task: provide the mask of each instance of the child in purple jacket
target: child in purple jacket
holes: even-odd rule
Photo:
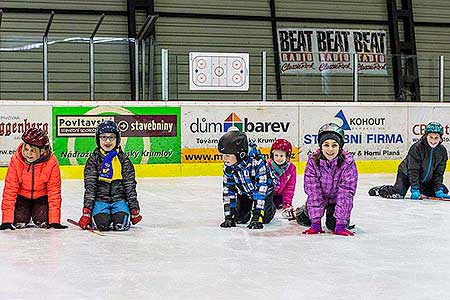
[[[320,128],[318,133],[319,149],[314,153],[309,156],[306,167],[304,177],[304,188],[307,195],[306,209],[297,209],[296,213],[297,223],[311,227],[303,232],[303,234],[314,234],[323,233],[321,222],[321,218],[326,214],[326,227],[338,235],[351,236],[355,233],[347,229],[353,205],[353,199],[356,191],[358,176],[356,165],[354,159],[350,154],[343,150],[344,140],[344,130],[336,124],[332,123],[327,123]]]
[[[292,146],[290,142],[285,139],[278,139],[271,145],[270,158],[271,158],[268,162],[269,167],[275,178],[275,185],[273,201],[277,209],[283,209],[283,215],[289,216],[291,211],[293,211],[292,206],[292,200],[294,195],[296,184],[296,167],[290,160],[292,152]]]

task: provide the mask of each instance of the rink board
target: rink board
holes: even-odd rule
[[[83,167],[89,154],[95,147],[95,129],[99,122],[109,119],[118,123],[122,133],[121,145],[136,167],[137,177],[217,176],[222,173],[221,155],[217,150],[218,139],[232,127],[246,132],[250,143],[255,143],[264,155],[268,159],[271,145],[276,138],[287,138],[293,145],[293,162],[297,164],[298,173],[302,174],[308,155],[317,149],[317,130],[323,123],[332,122],[340,124],[345,130],[345,149],[354,156],[360,173],[394,173],[399,163],[406,155],[410,145],[422,136],[426,124],[431,121],[440,122],[444,127],[444,145],[449,148],[449,126],[444,118],[450,111],[450,105],[443,103],[379,103],[291,102],[285,103],[267,102],[80,102],[0,101],[3,109],[0,115],[0,166],[0,177],[4,177],[10,157],[21,141],[20,137],[27,127],[39,127],[49,132],[53,150],[61,166],[63,178],[82,178]]]

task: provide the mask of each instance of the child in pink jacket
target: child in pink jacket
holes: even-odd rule
[[[292,200],[294,195],[296,184],[296,167],[290,160],[292,152],[292,146],[290,142],[284,139],[277,139],[272,145],[270,153],[271,158],[268,163],[270,169],[275,179],[275,185],[273,201],[277,209],[283,209],[283,216],[287,216],[292,209]]]

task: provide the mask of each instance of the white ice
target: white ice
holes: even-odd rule
[[[113,232],[102,237],[71,226],[66,230],[50,230],[33,228],[0,232],[0,299],[22,299],[27,300],[50,299],[78,300],[87,299],[286,299],[347,299],[450,299],[450,203],[384,199],[367,196],[369,186],[393,183],[395,174],[382,175],[361,175],[352,215],[352,223],[356,224],[356,236],[343,237],[326,234],[318,236],[307,236],[300,234],[305,228],[276,216],[273,221],[261,230],[249,230],[243,225],[228,230],[218,227],[223,218],[221,199],[221,177],[159,178],[138,179],[138,193],[143,217],[143,221],[126,233]],[[66,180],[63,184],[63,198],[62,219],[65,225],[67,218],[78,219],[81,211],[83,188],[81,180]],[[294,203],[296,207],[305,201],[300,174]]]

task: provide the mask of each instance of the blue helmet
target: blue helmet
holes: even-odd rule
[[[96,131],[96,142],[99,147],[100,147],[100,145],[99,136],[104,133],[112,133],[116,135],[116,146],[120,146],[120,133],[118,129],[117,125],[114,121],[108,120],[99,124]]]
[[[436,122],[431,122],[427,124],[425,128],[425,134],[432,133],[437,133],[441,136],[443,135],[444,131],[443,127],[440,123]]]

